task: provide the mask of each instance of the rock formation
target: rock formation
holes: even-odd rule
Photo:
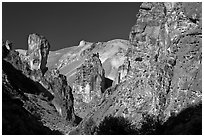
[[[91,118],[97,126],[104,117],[111,115],[114,117],[123,117],[129,119],[138,129],[143,127],[142,124],[146,116],[149,115],[157,119],[161,124],[166,122],[171,116],[175,116],[188,107],[202,103],[202,77],[201,79],[202,67],[202,46],[201,42],[202,38],[202,26],[201,3],[143,3],[137,16],[138,18],[130,33],[130,42],[133,46],[126,51],[126,59],[119,69],[116,79],[116,85],[104,92],[104,99],[95,112],[87,115],[78,127],[82,131],[85,126],[85,123]],[[79,134],[84,134],[83,132]]]
[[[18,51],[8,49],[5,42],[3,46],[3,55],[4,53],[3,62],[3,86],[4,84],[3,93],[3,97],[8,96],[11,101],[15,99],[23,104],[20,107],[29,113],[28,115],[32,115],[36,118],[41,120],[41,124],[53,130],[58,130],[65,133],[69,130],[76,121],[75,117],[73,104],[74,100],[70,86],[67,83],[65,75],[60,74],[55,70],[49,70],[43,75],[41,70],[37,69],[31,70],[27,60],[21,60]],[[3,118],[7,115],[11,115],[9,112],[8,113],[4,113]],[[3,125],[4,131],[11,130],[5,128],[5,125]],[[5,102],[3,102],[3,106],[8,104]],[[24,134],[28,134],[27,132]]]
[[[52,69],[47,71],[44,76],[44,80],[42,82],[43,85],[46,85],[46,83],[49,83],[50,89],[50,90],[54,96],[53,103],[55,107],[61,116],[65,118],[65,120],[74,122],[75,118],[74,109],[73,105],[74,99],[72,94],[72,90],[70,86],[67,83],[66,78],[64,75],[60,74],[59,75],[59,71],[55,69]]]
[[[48,42],[45,38],[45,37],[42,36],[37,34],[30,34],[28,38],[28,49],[26,54],[29,58],[29,63],[31,70],[37,70],[39,69],[43,71],[43,73],[46,69],[47,60],[49,52],[50,46]]]
[[[114,81],[114,85],[117,84],[121,83],[122,82],[126,79],[126,75],[127,77],[130,70],[130,63],[128,59],[126,59],[123,65],[119,66],[117,73],[117,74]]]
[[[51,133],[49,129],[61,131],[64,134],[70,133],[85,134],[97,134],[103,132],[117,133],[114,128],[122,129],[127,135],[126,129],[132,133],[137,134],[175,134],[195,133],[193,130],[198,126],[197,134],[201,134],[201,125],[202,91],[202,10],[201,3],[162,2],[152,2],[148,3],[142,3],[138,14],[136,23],[131,29],[129,36],[129,41],[121,40],[116,40],[94,43],[81,41],[79,46],[64,49],[54,52],[48,56],[50,46],[48,42],[44,37],[37,34],[30,34],[28,40],[28,49],[26,55],[20,54],[12,49],[12,44],[8,41],[2,46],[3,62],[2,84],[3,88],[3,132],[8,131],[11,126],[7,126],[7,123],[12,124],[5,115],[11,115],[10,107],[8,113],[5,111],[7,106],[12,106],[16,103],[19,110],[25,112],[25,116],[35,116],[30,119],[36,124],[35,118],[39,119],[38,125]],[[187,132],[179,131],[183,126]],[[46,70],[47,58],[49,69]],[[107,87],[107,80],[112,84]],[[73,128],[73,124],[78,124],[76,128]],[[101,131],[99,127],[105,127]],[[83,118],[82,122],[79,118]],[[122,127],[125,125],[129,127]]]
[[[39,116],[37,116],[31,113],[26,109],[25,108],[23,103],[28,102],[28,98],[25,94],[25,92],[36,91],[34,90],[38,91],[38,89],[33,85],[27,85],[32,82],[28,80],[30,79],[27,79],[17,70],[10,64],[6,62],[3,61],[2,82],[2,134],[5,135],[14,135],[18,134],[19,135],[39,135],[58,134],[62,134],[61,132],[52,130],[49,128],[43,125],[43,123],[39,120]],[[31,88],[28,86],[32,86],[32,89],[26,91],[26,88],[27,89]],[[16,83],[20,80],[25,83]],[[9,68],[9,74],[7,71]],[[17,77],[12,77],[15,75]]]
[[[75,82],[73,84],[73,89],[74,93],[75,103],[74,102],[76,114],[81,112],[83,103],[86,104],[92,104],[89,102],[94,102],[101,98],[103,91],[104,93],[105,87],[105,72],[102,66],[101,62],[99,58],[99,54],[97,53],[98,54],[94,54],[88,57],[82,65],[78,68],[77,69]],[[84,115],[79,114],[79,115],[84,117],[86,115],[82,114]]]
[[[183,109],[193,104],[201,101],[201,95],[202,91],[200,85],[193,85],[202,79],[198,75],[194,75],[201,71],[201,36],[202,32],[201,31],[201,16],[201,8],[197,2],[191,5],[187,3],[142,3],[140,13],[138,18],[136,27],[134,26],[130,34],[130,40],[133,45],[144,54],[150,58],[146,61],[142,61],[150,70],[143,69],[140,71],[147,72],[142,74],[148,76],[148,84],[153,91],[153,95],[156,99],[153,99],[154,105],[154,110],[151,110],[151,114],[160,115],[164,121],[174,113],[179,113]],[[142,28],[144,31],[136,32]],[[188,13],[190,9],[191,13]]]
[[[96,42],[94,43],[83,41],[80,42],[79,46],[67,47],[67,48],[56,51],[51,51],[48,57],[48,62],[47,64],[48,68],[58,68],[61,74],[65,75],[67,78],[67,80],[71,86],[74,81],[76,77],[75,75],[77,71],[77,68],[82,65],[87,57],[92,55],[93,54],[99,53],[99,58],[105,71],[105,77],[113,81],[114,81],[117,74],[118,67],[123,64],[123,63],[125,59],[125,53],[129,46],[130,48],[130,42],[126,40],[117,39],[105,42]]]

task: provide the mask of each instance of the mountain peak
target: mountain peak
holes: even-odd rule
[[[14,51],[10,42],[3,43],[3,68],[2,81],[3,89],[3,131],[16,130],[19,124],[26,128],[23,119],[20,115],[20,120],[13,120],[13,115],[20,111],[25,112],[26,116],[33,116],[37,119],[31,118],[31,122],[38,120],[43,127],[49,127],[49,129],[61,131],[64,134],[70,133],[71,134],[202,134],[202,44],[202,4],[194,2],[193,3],[179,2],[174,3],[158,2],[144,2],[141,6],[137,16],[136,23],[131,29],[129,36],[129,40],[116,39],[104,42],[87,42],[84,40],[80,41],[78,46],[70,47],[56,51],[49,52],[49,44],[45,37],[38,34],[30,34],[28,40],[28,49],[25,56],[24,51],[18,50],[20,52]],[[21,122],[16,126],[13,122]],[[25,124],[30,126],[29,122]]]

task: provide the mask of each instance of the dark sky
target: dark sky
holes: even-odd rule
[[[51,50],[56,50],[70,46],[78,45],[81,40],[89,41],[91,42],[106,41],[118,38],[124,39],[128,39],[129,33],[131,28],[136,22],[136,15],[139,9],[140,3],[127,3],[123,2],[117,3],[112,3],[108,2],[98,3],[100,2],[92,3],[88,2],[84,3],[79,2],[75,3],[68,2],[64,3],[61,2],[57,3],[50,2],[46,3],[30,3],[32,2],[24,3],[20,2],[16,3],[6,2],[8,3],[3,2],[2,11],[2,18],[3,40],[11,40],[14,44],[16,49],[27,49],[27,38],[28,34],[33,33],[37,33],[45,36],[48,40],[51,46]]]

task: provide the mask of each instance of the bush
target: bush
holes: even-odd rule
[[[108,116],[104,118],[104,119],[99,125],[97,132],[98,135],[122,135],[133,134],[137,134],[137,130],[133,129],[130,121],[127,119],[123,117],[118,117]]]
[[[117,117],[109,116],[104,118],[104,119],[99,125],[97,129],[97,134],[100,135],[129,135],[133,134],[138,135],[136,134],[145,135],[201,135],[202,133],[202,104],[197,104],[199,105],[192,106],[185,109],[178,114],[174,116],[171,116],[166,122],[162,124],[158,117],[152,115],[144,114],[143,119],[141,123],[141,128],[138,129],[135,125],[132,125],[130,121],[126,118],[122,117]]]
[[[139,130],[139,134],[144,135],[155,135],[159,134],[158,131],[159,133],[162,128],[161,122],[159,121],[158,117],[152,115],[146,114],[144,115],[144,119],[143,119],[141,128]]]

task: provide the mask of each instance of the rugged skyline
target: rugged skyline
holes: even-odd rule
[[[60,15],[55,15],[56,11],[53,7],[48,6],[42,4],[43,11],[37,6],[32,7],[27,6],[29,13],[24,20],[27,27],[33,29],[37,26],[43,30],[48,28],[50,35],[31,33],[30,35],[20,36],[23,31],[19,25],[19,31],[15,31],[10,28],[13,32],[19,33],[18,37],[28,38],[28,42],[21,45],[27,45],[27,50],[16,50],[18,44],[7,41],[3,41],[2,48],[2,134],[8,135],[15,134],[32,135],[53,134],[76,135],[202,135],[202,3],[198,2],[145,2],[141,4],[137,17],[130,15],[137,22],[132,27],[126,26],[127,30],[131,29],[127,36],[128,40],[119,39],[119,33],[117,33],[117,39],[113,38],[117,32],[121,32],[122,25],[118,29],[114,28],[121,23],[117,23],[117,19],[124,19],[122,15],[116,16],[122,8],[117,11],[106,13],[109,17],[115,18],[115,23],[110,30],[114,30],[114,34],[110,33],[111,36],[109,41],[96,42],[97,40],[93,40],[94,42],[86,42],[90,39],[84,38],[87,41],[80,41],[81,35],[88,36],[94,35],[92,33],[88,33],[81,29],[84,25],[89,26],[88,31],[92,30],[98,34],[93,36],[99,36],[99,32],[106,33],[107,26],[111,26],[110,20],[105,20],[105,16],[105,12],[92,14],[94,10],[90,8],[83,11],[89,11],[89,17],[98,17],[90,20],[96,24],[91,26],[87,25],[87,18],[82,18],[85,12],[81,11],[77,11],[81,16],[77,16],[73,19],[69,18],[69,21],[63,22]],[[56,47],[59,43],[70,41],[72,34],[69,38],[67,33],[62,37],[57,33],[60,25],[56,27],[52,26],[54,21],[47,18],[40,19],[46,14],[52,17],[58,17],[56,21],[66,25],[70,22],[75,23],[74,25],[69,25],[75,32],[78,46],[70,47]],[[13,27],[17,29],[19,17],[25,14],[14,14],[14,7],[12,17],[17,19],[13,23]],[[101,27],[96,23],[104,21],[110,21]],[[50,47],[61,48],[60,50],[50,52]],[[42,21],[46,20],[48,23],[43,26]],[[62,39],[60,42],[50,36]],[[63,32],[69,32],[66,26]],[[39,13],[39,18],[33,15]],[[104,34],[103,39],[109,34]],[[97,10],[101,8],[94,6]],[[30,18],[32,23],[28,24]],[[115,16],[112,13],[118,12]],[[80,7],[79,5],[73,11]],[[109,5],[107,9],[112,7]],[[80,19],[84,19],[83,23]],[[37,10],[38,12],[32,13]]]
[[[15,45],[15,49],[27,49],[27,36],[31,33],[38,33],[45,36],[48,39],[51,46],[51,50],[56,50],[61,49],[67,47],[78,45],[81,40],[93,42],[99,42],[108,41],[112,39],[127,39],[132,26],[135,24],[135,18],[141,4],[137,2],[133,3],[116,2],[97,2],[93,3],[89,2],[84,3],[62,2],[57,3],[52,2],[46,3],[35,3],[31,2],[23,3],[19,3],[11,2],[13,3],[3,2],[2,7],[2,27],[3,31],[2,34],[3,40],[11,40]]]

